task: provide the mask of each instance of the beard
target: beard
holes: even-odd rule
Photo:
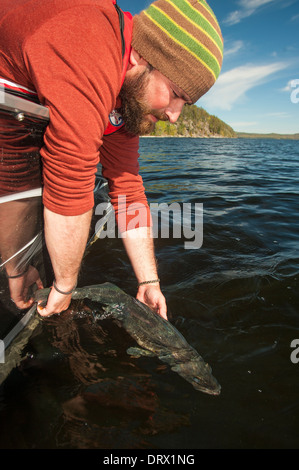
[[[169,121],[167,115],[151,108],[147,105],[145,96],[146,96],[147,87],[152,69],[149,65],[145,70],[136,77],[127,78],[126,77],[119,95],[121,99],[121,106],[119,110],[124,120],[126,130],[130,133],[137,136],[150,134],[154,129],[156,124],[150,117],[150,115],[154,116],[157,120]]]

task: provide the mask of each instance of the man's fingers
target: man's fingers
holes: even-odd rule
[[[11,299],[17,307],[18,309],[23,310],[29,308],[33,305],[34,301],[34,299],[32,298],[27,301],[19,300],[14,300],[12,297]]]
[[[49,313],[46,306],[43,306],[43,305],[42,301],[41,303],[37,305],[37,312],[38,312],[40,316],[45,317],[49,316],[52,314],[50,313]]]
[[[159,308],[157,313],[160,315],[163,319],[168,320],[167,314],[167,310],[164,306],[163,308]]]
[[[64,295],[59,293],[52,289],[49,296],[48,301],[45,306],[43,302],[39,302],[37,306],[37,310],[41,317],[45,317],[50,316],[54,314],[58,314],[68,309],[71,301],[71,295]]]
[[[62,312],[57,310],[59,309],[54,309],[49,305],[44,306],[43,303],[42,301],[41,303],[37,305],[37,311],[41,317],[47,317],[53,315],[57,313],[58,313]]]
[[[157,312],[163,319],[168,320],[167,313],[167,309],[166,300],[165,302],[163,297],[160,301],[156,310]]]
[[[43,289],[43,287],[44,289],[43,284],[40,278],[38,278],[36,282],[36,284],[38,289]]]
[[[168,320],[167,315],[167,307],[166,300],[159,287],[157,286],[146,286],[138,290],[136,298],[147,305],[149,307],[165,320]]]

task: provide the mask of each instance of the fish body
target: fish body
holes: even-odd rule
[[[217,380],[213,377],[211,368],[193,347],[189,345],[181,333],[168,321],[159,316],[148,307],[123,291],[115,285],[110,283],[75,289],[72,299],[88,299],[95,303],[99,303],[107,316],[111,317],[118,321],[137,343],[140,348],[129,348],[128,353],[135,355],[148,355],[157,356],[162,362],[167,363],[170,367],[187,381],[191,383],[195,389],[211,395],[220,395],[221,388]],[[36,292],[36,300],[45,300],[50,290],[45,289]],[[99,314],[95,316],[100,319],[103,315]]]

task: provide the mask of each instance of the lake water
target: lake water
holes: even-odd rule
[[[150,203],[203,204],[203,245],[197,249],[186,249],[182,238],[156,238],[155,243],[162,289],[167,299],[170,319],[190,343],[212,367],[214,375],[222,386],[221,396],[213,397],[194,390],[192,386],[155,358],[132,359],[125,351],[133,342],[125,331],[107,320],[95,325],[86,314],[74,318],[70,312],[40,322],[23,350],[21,364],[14,368],[0,389],[0,448],[103,449],[154,449],[299,448],[299,353],[291,344],[299,335],[299,141],[265,140],[141,138],[140,168]],[[80,286],[110,281],[134,295],[136,283],[119,239],[106,238],[97,242],[85,260],[80,279]]]

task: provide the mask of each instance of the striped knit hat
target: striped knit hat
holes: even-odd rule
[[[145,10],[134,17],[132,46],[145,60],[188,94],[194,103],[212,87],[220,73],[223,55],[223,41],[219,25],[213,12],[205,0],[156,0]]]

